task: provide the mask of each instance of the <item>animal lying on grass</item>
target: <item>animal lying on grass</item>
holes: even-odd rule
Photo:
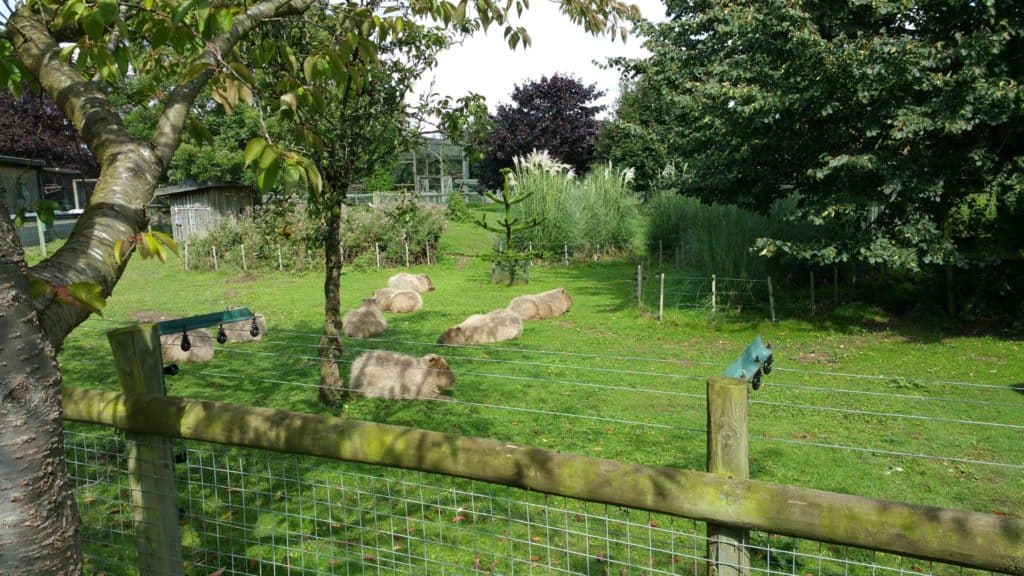
[[[420,358],[384,350],[376,350],[359,355],[353,362],[350,377],[350,385],[354,394],[370,398],[393,399],[426,399],[453,400],[441,392],[452,387],[455,381],[455,377],[444,358],[433,353]]]
[[[488,313],[472,315],[458,325],[448,329],[438,338],[438,343],[458,345],[471,344],[483,344],[515,339],[521,337],[523,330],[522,318],[518,314],[506,309],[499,309]]]
[[[523,320],[544,319],[560,316],[571,309],[573,302],[571,297],[564,288],[558,288],[538,294],[521,296],[513,299],[507,308],[519,315]]]
[[[418,274],[416,275],[403,272],[395,275],[389,278],[388,285],[390,288],[407,290],[413,290],[419,293],[430,291],[435,289],[429,277],[424,274]]]
[[[214,356],[214,341],[209,331],[201,329],[187,331],[190,344],[190,348],[187,352],[180,349],[183,338],[183,333],[166,334],[160,336],[162,358],[164,363],[194,363],[211,361]]]
[[[416,291],[404,289],[385,288],[374,291],[373,298],[376,301],[382,310],[398,313],[414,312],[422,308],[423,303],[422,298]]]
[[[254,337],[252,334],[252,328],[253,320],[249,319],[241,320],[224,324],[223,327],[227,338],[227,342],[253,342],[262,340],[267,330],[267,325],[265,316],[254,313],[258,332]]]
[[[355,338],[366,338],[384,333],[387,328],[386,320],[377,301],[372,299],[364,299],[360,307],[351,310],[343,317],[343,330],[347,336]]]

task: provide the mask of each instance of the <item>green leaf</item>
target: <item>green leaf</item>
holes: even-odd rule
[[[20,228],[24,225],[25,219],[25,213],[26,211],[24,207],[20,207],[14,218],[14,228]]]
[[[179,248],[173,237],[165,233],[158,231],[154,231],[150,234],[169,249],[176,255],[179,255]]]
[[[116,266],[120,266],[123,260],[124,256],[123,250],[125,242],[123,239],[120,239],[115,242],[113,250],[114,254],[114,261]]]
[[[257,177],[257,185],[260,191],[266,193],[273,191],[276,187],[280,171],[280,156],[274,155],[272,161],[265,169],[261,169]]]
[[[89,39],[94,42],[98,42],[102,39],[105,26],[101,16],[96,12],[90,12],[81,18],[81,24]]]
[[[289,67],[290,72],[294,76],[298,74],[298,62],[295,54],[291,47],[286,44],[282,44],[281,49],[284,58]]]
[[[214,142],[214,138],[203,122],[191,116],[188,120],[188,127],[189,133],[194,140],[201,145],[212,145]]]
[[[53,200],[40,200],[36,205],[36,213],[38,219],[48,226],[52,226],[54,221],[55,211],[61,206]]]
[[[259,160],[259,170],[265,170],[268,168],[274,163],[279,161],[280,153],[276,146],[268,145],[263,150]]]
[[[102,289],[98,284],[91,282],[79,282],[68,285],[68,289],[72,297],[79,303],[91,311],[102,316],[102,309],[105,307],[106,303],[102,293]]]
[[[246,145],[244,156],[244,166],[247,167],[259,158],[261,157],[268,143],[262,138],[254,138]]]
[[[37,299],[46,296],[52,291],[52,287],[45,281],[33,275],[27,275],[27,280],[29,287],[29,294],[32,299]]]
[[[163,251],[162,247],[152,233],[143,233],[142,235],[143,244],[146,248],[149,255],[158,257],[162,262],[166,262],[166,256]]]
[[[177,6],[172,15],[171,21],[176,25],[180,24],[195,4],[197,0],[186,0]]]
[[[97,3],[96,8],[94,12],[98,17],[103,25],[108,25],[116,21],[119,17],[118,6],[118,2],[115,0],[99,0]]]

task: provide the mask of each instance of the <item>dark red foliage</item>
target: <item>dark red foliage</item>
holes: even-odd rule
[[[491,188],[501,187],[499,169],[511,166],[515,156],[524,156],[534,150],[546,150],[557,159],[574,167],[578,174],[584,173],[593,159],[600,123],[596,116],[606,107],[590,104],[605,94],[594,85],[586,86],[573,77],[556,75],[516,86],[512,94],[513,104],[499,105],[494,121],[494,128],[488,140],[488,153],[485,159],[481,177],[483,184]]]
[[[0,150],[1,155],[43,160],[53,167],[79,169],[85,177],[95,177],[100,171],[94,157],[79,137],[77,132],[53,100],[44,93],[36,93],[26,89],[20,98],[15,98],[9,91],[0,92]]]

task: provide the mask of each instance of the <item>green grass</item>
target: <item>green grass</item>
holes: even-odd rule
[[[871,310],[848,308],[823,319],[767,322],[760,312],[724,315],[713,321],[701,312],[670,310],[660,323],[635,307],[635,264],[617,261],[533,268],[530,285],[510,287],[489,284],[489,263],[472,256],[490,251],[490,239],[473,225],[452,223],[442,245],[440,264],[413,270],[430,274],[438,290],[425,294],[422,312],[388,316],[389,330],[382,340],[345,340],[347,363],[364,349],[382,347],[418,355],[436,351],[445,355],[459,378],[451,394],[458,402],[354,400],[343,413],[349,417],[477,436],[631,462],[696,469],[704,468],[704,378],[718,373],[759,333],[775,345],[777,369],[751,397],[749,424],[752,478],[846,493],[962,509],[1016,513],[1024,508],[1024,475],[1020,469],[791,444],[795,442],[849,445],[887,451],[1016,464],[1024,463],[1024,434],[1020,428],[983,426],[934,419],[1021,424],[1024,405],[1024,361],[1021,341],[997,335],[956,335],[934,327],[908,325]],[[190,520],[188,543],[237,555],[237,572],[257,573],[249,558],[265,573],[276,573],[262,564],[286,533],[311,571],[342,574],[373,563],[360,557],[386,546],[396,518],[414,517],[423,540],[446,541],[446,546],[406,543],[405,553],[436,558],[467,569],[481,552],[484,568],[504,555],[537,566],[601,575],[603,568],[571,554],[552,565],[551,550],[535,551],[534,526],[480,520],[480,525],[453,525],[468,491],[498,494],[553,505],[548,498],[449,480],[420,498],[438,502],[433,512],[419,504],[413,513],[381,495],[409,488],[426,477],[314,460],[236,450],[223,466],[230,468],[251,460],[258,471],[243,482],[250,500],[240,506],[229,472],[215,473],[191,461],[186,476],[195,495],[189,518],[202,517],[220,535],[242,537],[248,542],[219,540]],[[60,357],[66,385],[115,389],[116,378],[103,332],[142,309],[189,316],[233,306],[247,306],[269,318],[269,335],[263,343],[228,345],[208,365],[188,366],[168,381],[169,394],[329,414],[316,400],[316,334],[322,322],[321,275],[181,273],[180,263],[134,260],[109,302],[105,319],[92,319],[70,336]],[[443,349],[433,344],[439,334],[468,315],[504,306],[514,296],[565,286],[574,298],[574,308],[562,318],[528,324],[521,340],[483,348]],[[100,482],[79,492],[87,527],[101,535],[125,516],[106,507],[118,495]],[[386,283],[395,269],[344,274],[341,300],[346,310]],[[571,524],[606,512],[595,506],[557,500],[566,510],[547,522]],[[590,531],[629,532],[621,511],[610,511],[612,520],[594,520]],[[132,544],[128,540],[100,547],[102,557],[123,557]],[[582,546],[568,529],[544,538],[566,548]],[[338,507],[326,525],[312,521],[332,495]],[[653,559],[662,569],[693,573],[693,565]],[[819,372],[903,376],[899,378],[858,379]],[[509,515],[526,517],[528,504],[509,504]],[[217,560],[192,559],[207,572],[214,572]],[[884,416],[898,413],[926,415],[930,420]],[[955,381],[993,385],[981,388],[945,383]],[[359,531],[332,529],[333,524],[363,527]],[[821,407],[879,414],[825,411]],[[500,574],[516,567],[498,564]]]

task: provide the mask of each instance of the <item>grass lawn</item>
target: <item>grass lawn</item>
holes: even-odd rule
[[[618,260],[533,267],[530,286],[498,287],[489,283],[489,264],[474,256],[488,251],[491,242],[470,225],[451,223],[438,265],[413,269],[431,275],[437,290],[424,295],[424,310],[410,314],[388,314],[389,330],[381,339],[345,341],[347,362],[366,349],[385,348],[413,354],[442,353],[457,375],[452,402],[354,400],[344,409],[344,416],[476,436],[640,463],[704,469],[705,377],[719,373],[758,334],[775,345],[775,369],[749,404],[751,478],[936,506],[1015,514],[1024,507],[1024,361],[1021,341],[1002,335],[956,335],[934,327],[910,326],[872,311],[769,323],[759,311],[710,318],[700,311],[670,310],[660,323],[635,307],[635,264]],[[489,555],[512,558],[495,571],[533,573],[535,564],[556,572],[609,573],[590,564],[595,554],[568,551],[579,544],[568,528],[535,541],[532,524],[502,528],[505,540],[488,543],[483,526],[451,525],[467,505],[458,495],[497,489],[445,481],[441,488],[424,488],[425,477],[350,466],[340,473],[337,464],[235,450],[221,465],[213,454],[183,475],[201,479],[188,514],[217,527],[216,538],[193,525],[191,545],[220,554],[193,561],[213,571],[229,557],[232,573],[255,573],[252,562],[290,535],[309,571],[344,574],[381,560],[380,550],[392,548],[392,562],[426,562],[433,553],[382,536],[405,518],[417,517],[418,546],[448,542],[436,556],[451,566],[490,565]],[[66,385],[115,389],[116,381],[104,332],[143,310],[191,316],[231,306],[246,306],[268,317],[269,334],[263,343],[224,345],[209,364],[187,366],[168,380],[169,394],[328,414],[316,401],[316,340],[322,317],[322,277],[318,274],[182,273],[180,263],[134,260],[109,302],[105,318],[89,320],[69,338],[60,356]],[[440,332],[471,314],[503,307],[513,296],[566,286],[575,305],[563,318],[528,323],[521,340],[483,347],[444,348],[434,344]],[[638,525],[675,547],[675,536],[650,532],[671,520],[599,519],[580,503],[553,504],[541,497],[548,524],[587,522],[589,531],[627,531],[621,553],[631,553],[629,529]],[[347,481],[362,502],[336,510],[328,526],[359,526],[359,543],[329,554],[320,549],[354,536],[324,535],[319,518],[335,484]],[[342,279],[342,305],[347,310],[385,283],[394,270],[347,272]],[[115,513],[90,503],[111,498],[108,485],[84,491],[83,513],[90,530],[107,530]],[[247,480],[241,506],[224,485],[247,460],[278,471]],[[661,573],[694,573],[694,565],[677,565],[670,550],[648,561]],[[296,562],[256,560],[263,574]],[[509,515],[530,515],[530,505],[508,501]],[[420,495],[394,501],[382,496],[418,487]],[[290,513],[274,503],[303,494]],[[226,534],[238,532],[248,541],[228,543]],[[491,493],[490,506],[507,501]],[[477,541],[451,540],[454,532]],[[312,485],[292,483],[292,474]]]

